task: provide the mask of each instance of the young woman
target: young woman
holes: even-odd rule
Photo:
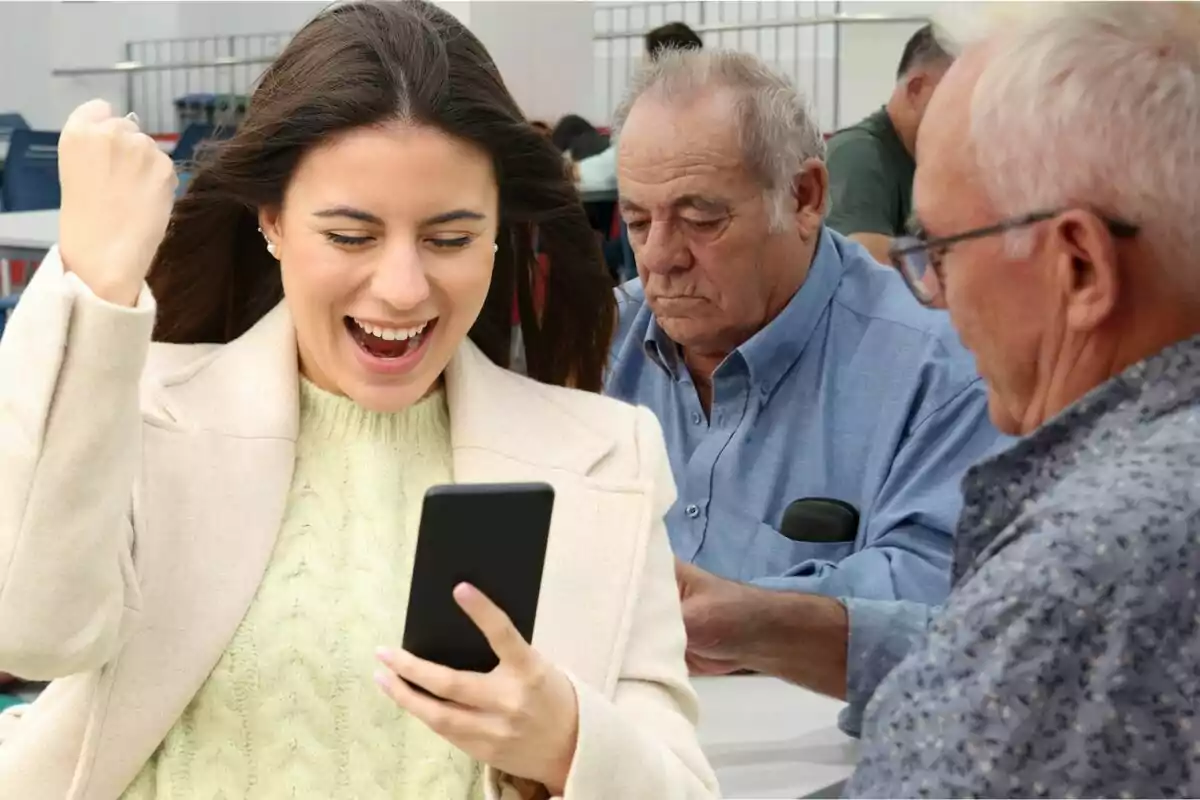
[[[612,292],[584,216],[552,145],[524,121],[482,45],[451,16],[422,1],[334,5],[301,31],[264,76],[240,131],[211,157],[176,204],[171,163],[135,125],[98,100],[76,109],[61,133],[61,237],[25,294],[0,350],[0,670],[53,683],[37,702],[0,728],[0,796],[33,800],[280,798],[427,800],[488,798],[703,798],[715,793],[714,778],[697,744],[673,562],[661,520],[674,492],[659,430],[651,415],[580,390],[598,390],[614,314]],[[556,504],[533,646],[478,590],[460,585],[454,598],[490,641],[501,663],[491,674],[456,672],[400,651],[417,525],[426,488],[448,482],[545,481],[556,487]],[[527,378],[508,371],[513,294],[521,306]],[[542,310],[532,311],[533,229],[551,268]]]

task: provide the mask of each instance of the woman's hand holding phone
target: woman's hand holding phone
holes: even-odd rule
[[[554,795],[562,795],[575,753],[578,731],[578,704],[573,685],[564,673],[539,655],[521,635],[505,613],[483,594],[469,584],[461,584],[453,591],[456,602],[483,634],[500,662],[490,673],[459,671],[418,658],[405,651],[380,651],[379,658],[387,668],[376,673],[376,680],[398,705],[421,720],[435,732],[477,760],[514,777],[537,781]],[[435,696],[427,696],[406,684],[406,680]]]

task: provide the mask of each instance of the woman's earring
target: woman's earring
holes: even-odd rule
[[[268,238],[259,226],[258,230],[260,234],[262,234],[266,244],[266,250],[272,257],[278,260],[278,248],[276,244]]]
[[[494,253],[498,253],[499,247],[498,243],[497,243],[493,245]]]

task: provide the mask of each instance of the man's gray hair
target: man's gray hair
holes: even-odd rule
[[[1045,3],[989,3],[990,13],[967,14],[950,4],[939,17],[940,33],[961,47],[986,47],[989,56],[971,96],[969,134],[985,190],[1000,214],[1015,215],[1082,204],[1139,226],[1155,257],[1175,279],[1181,295],[1200,303],[1200,278],[1195,271],[1200,244],[1200,195],[1195,178],[1200,166],[1200,3],[1049,2]],[[1019,254],[1032,245],[1029,231],[1010,235],[1010,249]]]
[[[746,53],[723,50],[675,50],[663,52],[657,61],[649,64],[635,75],[615,116],[614,128],[618,136],[633,106],[641,97],[649,95],[669,103],[690,101],[707,94],[724,90],[733,92],[736,98],[738,134],[745,166],[762,184],[767,194],[773,223],[777,228],[784,224],[795,178],[806,160],[824,158],[825,146],[823,137],[804,96],[787,78],[775,72],[761,60]]]

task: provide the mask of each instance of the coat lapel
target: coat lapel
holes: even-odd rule
[[[619,640],[617,614],[580,635],[578,603],[626,596],[637,588],[627,584],[631,565],[640,570],[640,558],[625,547],[640,548],[642,544],[627,536],[605,537],[608,530],[638,530],[649,505],[644,487],[620,479],[633,477],[633,469],[604,469],[618,444],[611,433],[611,408],[596,414],[610,425],[579,416],[583,403],[560,404],[561,394],[495,366],[476,348],[467,342],[445,373],[452,430],[453,460],[456,483],[517,482],[548,482],[555,488],[555,501],[533,641],[534,646],[558,665],[597,687],[609,688],[616,683],[612,654],[593,649]]]
[[[445,374],[454,458],[455,480],[461,484],[505,479],[496,474],[494,457],[526,463],[540,470],[555,469],[581,475],[588,475],[614,448],[615,442],[608,436],[553,402],[546,393],[536,390],[528,379],[496,366],[469,340],[460,347]]]
[[[598,474],[617,446],[610,433],[588,419],[577,416],[581,404],[572,404],[571,411],[555,402],[557,395],[497,367],[468,341],[446,371],[446,383],[452,430],[453,464],[456,483],[546,481],[555,488],[555,503],[533,639],[534,647],[558,667],[609,695],[616,687],[628,624],[621,600],[635,598],[644,542],[625,536],[612,537],[611,544],[604,544],[606,530],[644,531],[650,504],[644,487],[601,479]],[[538,800],[548,796],[542,787],[501,774],[489,766],[484,777],[489,800]],[[581,612],[581,608],[612,610],[608,613]],[[581,618],[590,622],[581,631]]]

